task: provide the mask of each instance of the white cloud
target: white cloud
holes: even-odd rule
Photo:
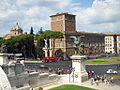
[[[6,31],[4,32],[3,33],[3,34],[8,32],[11,28],[11,27],[15,25],[16,22],[19,22],[20,26],[25,30],[23,31],[28,31],[28,33],[32,25],[35,30],[36,33],[40,28],[41,27],[43,27],[43,29],[50,29],[50,25],[49,16],[58,12],[64,11],[71,7],[71,0],[64,0],[64,2],[60,0],[0,0],[0,31]],[[2,36],[2,33],[1,34]]]
[[[120,27],[120,10],[119,12],[120,8],[120,0],[95,0],[92,5],[92,7],[81,9],[76,11],[75,14],[77,14],[77,23],[78,29],[80,29],[84,28],[84,30],[94,32],[92,31],[97,32],[110,32],[110,31],[114,32],[118,32]]]
[[[92,7],[87,7],[85,8],[81,7],[81,3],[80,2],[76,2],[73,0],[63,0],[65,1],[57,0],[0,0],[0,32],[2,32],[1,35],[9,32],[13,25],[14,26],[16,22],[19,22],[20,25],[24,30],[29,32],[31,26],[33,26],[33,27],[36,33],[40,28],[41,27],[43,27],[43,29],[50,29],[50,20],[49,16],[54,14],[58,12],[62,12],[66,11],[75,14],[77,18],[76,21],[77,19],[76,25],[77,23],[77,30],[83,30],[91,32],[119,32],[120,26],[120,0],[95,0],[91,6]]]

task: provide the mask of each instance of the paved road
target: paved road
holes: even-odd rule
[[[26,68],[37,69],[35,68],[39,69],[41,67],[46,67],[55,68],[66,69],[70,69],[68,68],[72,66],[72,62],[70,61],[58,61],[60,62],[55,62],[47,63],[43,63],[39,62],[41,63],[36,62],[38,63],[30,62],[25,62],[25,63]]]
[[[115,65],[86,65],[87,72],[88,71],[92,70],[96,72],[95,73],[103,75],[104,74],[106,74],[106,72],[108,69],[112,69],[117,70],[117,65],[113,64]]]
[[[39,69],[41,67],[46,67],[57,68],[66,69],[70,69],[68,68],[72,66],[72,62],[70,61],[59,61],[59,62],[45,63],[38,62],[40,63],[36,62],[37,63],[27,62],[26,61],[25,65],[27,68],[36,69],[36,68]],[[103,74],[101,75],[105,74],[108,69],[112,69],[116,70],[117,66],[118,65],[86,65],[86,70],[88,71],[92,70],[96,72],[94,73],[101,74]]]

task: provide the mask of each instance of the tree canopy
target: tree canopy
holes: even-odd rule
[[[36,35],[39,35],[43,33],[42,26],[39,31],[38,31]]]
[[[45,30],[42,34],[37,37],[37,40],[40,40],[53,38],[63,38],[63,33],[59,31],[53,31],[47,30],[46,32]]]
[[[33,28],[34,27],[31,27],[30,31],[31,32],[29,33],[33,35],[33,31],[34,33]]]
[[[13,37],[9,39],[6,39],[0,38],[0,47],[3,43],[5,44],[7,49],[7,53],[22,53],[25,58],[29,58],[30,57],[34,58],[39,57],[43,57],[44,55],[43,46],[44,48],[44,39],[57,38],[61,38],[63,37],[63,33],[59,31],[51,31],[49,30],[45,31],[41,31],[41,33],[36,35],[34,35],[32,30],[34,29],[32,27],[31,29],[31,33],[26,35],[19,36]],[[36,37],[37,43],[36,47],[35,48],[35,44],[34,42],[35,38],[33,37]]]
[[[43,31],[40,35],[36,35],[36,40],[38,41],[37,44],[36,50],[37,52],[38,57],[42,58],[43,56],[44,58],[44,54],[43,47],[45,46],[44,43],[45,45],[44,39],[48,39],[52,38],[56,39],[54,38],[63,38],[63,33],[59,31],[54,31],[46,30],[48,31]]]
[[[34,38],[33,35],[27,34],[29,35],[24,35],[15,37],[8,39],[0,39],[0,45],[1,47],[2,43],[5,43],[6,44],[7,52],[8,53],[21,53],[25,56],[23,57],[34,57],[35,58],[36,57],[35,52],[34,42]]]

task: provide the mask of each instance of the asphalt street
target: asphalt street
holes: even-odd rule
[[[101,75],[106,74],[106,71],[109,69],[118,70],[117,65],[115,64],[111,65],[86,65],[86,69],[87,71],[91,71],[91,70],[95,72],[96,74],[100,74]]]
[[[45,63],[39,62],[41,63],[36,62],[38,63],[30,62],[26,62],[25,64],[26,68],[37,69],[35,68],[39,69],[41,67],[46,67],[55,68],[66,69],[70,69],[68,68],[72,66],[72,62],[70,61],[60,61],[58,62]],[[93,71],[97,74],[98,74],[102,75],[107,73],[105,72],[109,69],[118,70],[117,67],[117,65],[115,64],[111,65],[86,65],[86,70],[89,71]]]

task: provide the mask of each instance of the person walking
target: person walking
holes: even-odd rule
[[[105,79],[103,75],[101,78],[102,83],[104,83],[104,79]]]
[[[106,77],[105,77],[104,81],[105,83],[106,85],[108,81]]]
[[[98,86],[99,85],[99,81],[96,75],[94,79],[96,85]]]
[[[94,71],[91,71],[91,75],[93,78],[95,74]]]
[[[91,78],[90,81],[90,82],[92,86],[94,82],[94,78]]]
[[[111,77],[110,80],[110,86],[114,85],[113,84],[113,77]]]
[[[99,81],[98,78],[95,82],[97,86],[99,85]]]

